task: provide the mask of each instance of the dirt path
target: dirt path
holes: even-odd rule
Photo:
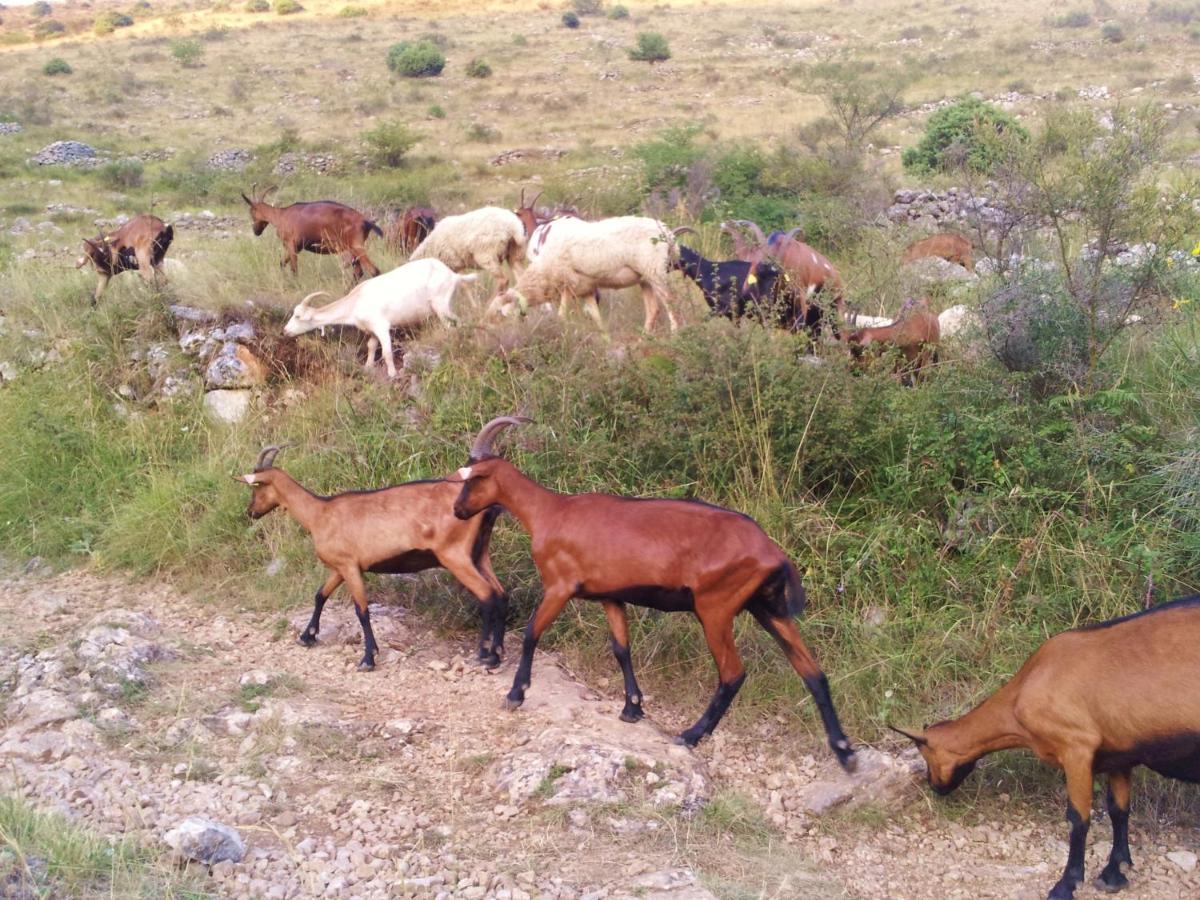
[[[237,828],[249,847],[242,861],[215,865],[209,884],[214,895],[236,897],[646,897],[681,900],[713,897],[914,898],[1043,897],[1065,858],[1065,829],[1002,798],[980,798],[993,818],[952,822],[904,774],[905,762],[870,754],[860,780],[846,783],[819,747],[809,755],[772,740],[772,722],[742,733],[728,727],[694,753],[676,747],[649,721],[632,727],[616,721],[620,703],[577,682],[550,654],[539,655],[528,702],[517,714],[500,710],[513,663],[490,675],[464,662],[469,646],[432,639],[398,607],[372,607],[382,652],[376,673],[357,674],[359,629],[344,604],[329,607],[319,646],[309,651],[294,644],[294,630],[271,628],[265,616],[222,613],[162,586],[132,586],[79,572],[42,580],[21,578],[0,583],[0,672],[5,710],[0,791],[21,791],[37,804],[68,811],[104,833],[130,833],[159,846],[164,832],[189,815],[203,815]],[[1130,899],[1200,896],[1200,870],[1184,871],[1200,848],[1196,831],[1136,828]],[[812,811],[852,793],[885,803],[820,818]],[[1094,828],[1088,871],[1099,872],[1111,834],[1103,821]],[[681,713],[650,707],[652,717],[672,731],[684,721]],[[1077,898],[1100,896],[1090,885]]]

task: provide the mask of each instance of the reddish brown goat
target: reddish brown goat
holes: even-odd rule
[[[901,262],[907,264],[924,257],[937,257],[962,266],[969,271],[973,271],[974,267],[971,242],[965,237],[952,233],[939,233],[915,242],[905,249]]]
[[[352,491],[328,497],[314,496],[283,471],[272,466],[279,447],[264,448],[251,473],[238,478],[254,488],[247,513],[255,521],[280,506],[311,534],[317,557],[332,572],[316,595],[311,621],[298,639],[303,646],[315,645],[325,600],[344,582],[351,593],[364,636],[365,650],[359,670],[373,670],[377,647],[371,627],[363,573],[410,573],[443,566],[479,600],[482,622],[478,659],[489,668],[500,665],[508,598],[492,570],[489,550],[490,536],[499,508],[486,511],[478,518],[465,523],[452,514],[452,505],[462,485],[444,480],[417,481],[376,490]]]
[[[93,295],[92,305],[96,304],[113,276],[127,270],[137,270],[146,281],[157,285],[160,275],[165,282],[166,277],[161,268],[164,257],[173,240],[174,234],[172,226],[166,224],[158,217],[148,214],[141,214],[131,219],[114,231],[99,235],[95,239],[83,238],[85,256],[77,259],[76,268],[80,268],[90,261],[98,273],[99,279]]]
[[[854,357],[862,361],[867,354],[867,348],[872,348],[876,351],[891,348],[898,350],[902,358],[897,361],[897,370],[902,371],[906,380],[918,376],[925,366],[937,362],[937,348],[940,338],[940,323],[938,317],[929,311],[927,299],[916,301],[908,300],[896,319],[890,325],[858,329],[848,336],[847,342]]]
[[[536,204],[543,192],[539,191],[527,204],[525,200],[525,191],[522,187],[518,208],[514,212],[521,221],[525,231],[526,238],[531,237],[538,226],[549,220],[548,216],[539,215],[536,209]]]
[[[626,701],[620,719],[633,722],[643,717],[642,698],[631,663],[625,605],[629,603],[669,612],[691,612],[699,619],[718,670],[719,684],[706,712],[677,738],[690,747],[715,729],[746,677],[734,640],[733,625],[735,616],[745,609],[776,640],[813,695],[833,751],[844,768],[853,768],[854,752],[840,726],[825,677],[792,620],[805,607],[806,597],[798,572],[783,551],[747,516],[704,503],[663,499],[636,499],[604,494],[560,495],[543,487],[491,452],[492,437],[502,428],[530,420],[502,416],[484,425],[471,450],[468,465],[458,471],[463,485],[454,506],[455,515],[466,520],[498,504],[512,513],[531,536],[533,558],[542,579],[544,596],[526,627],[521,657],[507,701],[510,710],[521,706],[531,682],[533,654],[540,638],[573,596],[602,603],[611,632],[611,647],[623,674]]]
[[[770,258],[787,274],[796,303],[796,320],[808,326],[812,318],[809,308],[819,293],[822,299],[829,297],[833,310],[831,328],[834,336],[845,340],[840,326],[844,313],[844,290],[840,273],[825,256],[795,237],[798,227],[788,232],[773,232],[768,238],[756,223],[743,220],[735,220],[732,224],[743,226],[752,232],[758,243],[753,245],[739,236],[734,237],[735,253],[739,259],[754,263]],[[734,229],[728,228],[730,235],[736,235]]]
[[[981,757],[1000,750],[1022,747],[1032,750],[1040,760],[1065,771],[1067,787],[1067,818],[1070,828],[1068,860],[1063,875],[1050,892],[1050,900],[1069,900],[1084,877],[1084,862],[1096,774],[1108,774],[1107,806],[1113,829],[1112,851],[1099,879],[1101,889],[1115,892],[1128,884],[1121,867],[1132,865],[1128,836],[1132,770],[1141,764],[1171,779],[1200,783],[1200,698],[1195,689],[1200,680],[1200,596],[1192,596],[1122,618],[1059,634],[1047,640],[1003,687],[966,715],[912,732],[895,729],[915,742],[927,765],[928,783],[938,794],[947,795],[961,784]]]
[[[436,223],[436,213],[428,207],[409,207],[388,223],[385,239],[389,247],[397,248],[406,253],[411,253],[428,235],[433,229]]]
[[[241,198],[248,204],[254,233],[259,237],[268,225],[274,225],[285,252],[280,266],[290,266],[294,276],[298,271],[298,253],[305,250],[319,254],[338,254],[344,265],[351,267],[356,280],[361,279],[365,268],[371,277],[379,274],[379,270],[365,253],[364,245],[371,232],[384,236],[378,225],[350,207],[334,201],[297,202],[285,207],[275,207],[265,202],[266,196],[278,187],[270,186],[252,199],[243,193]],[[255,185],[250,194],[255,195]]]

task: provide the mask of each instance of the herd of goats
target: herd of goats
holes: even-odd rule
[[[601,603],[625,686],[621,720],[634,723],[645,715],[630,653],[626,604],[692,614],[699,620],[718,671],[718,686],[706,710],[677,740],[692,747],[716,728],[746,677],[734,640],[734,617],[746,610],[775,640],[815,700],[832,751],[843,768],[853,771],[856,754],[839,723],[827,680],[793,622],[807,604],[797,567],[755,521],[731,510],[689,500],[632,498],[601,493],[561,495],[538,484],[493,451],[501,430],[531,420],[505,415],[486,423],[470,448],[467,464],[452,476],[324,497],[313,494],[273,464],[280,447],[265,447],[244,482],[253,489],[247,514],[254,520],[282,507],[307,531],[329,575],[315,596],[311,620],[298,639],[305,647],[317,643],[323,606],[338,586],[347,585],[364,637],[361,670],[374,669],[376,650],[363,574],[447,569],[478,600],[482,623],[477,659],[488,668],[502,663],[509,599],[492,568],[489,547],[494,522],[507,509],[527,533],[545,594],[527,624],[507,708],[518,708],[530,687],[533,657],[540,638],[573,596]],[[315,309],[305,297],[286,326],[291,335],[334,323],[355,325],[371,335],[368,365],[378,344],[391,374],[390,329],[435,317],[452,322],[451,300],[469,267],[491,273],[499,289],[487,309],[501,313],[538,304],[580,302],[598,322],[597,290],[641,286],[649,330],[662,304],[673,329],[677,325],[665,279],[673,266],[695,280],[715,313],[735,317],[751,312],[788,328],[818,330],[824,305],[834,305],[834,335],[855,346],[888,340],[917,362],[938,340],[938,319],[917,301],[893,325],[840,336],[841,280],[829,260],[788,233],[765,235],[751,223],[740,223],[755,239],[729,225],[739,259],[714,263],[675,243],[677,233],[655,219],[629,216],[591,222],[574,215],[542,217],[522,198],[519,210],[486,208],[436,221],[429,210],[411,209],[388,224],[396,242],[411,254],[409,263],[381,276],[362,248],[369,234],[384,230],[349,207],[328,201],[272,207],[261,193],[246,199],[256,235],[273,224],[286,249],[284,264],[296,269],[298,252],[337,253],[362,281],[342,299]],[[1067,865],[1048,897],[1071,898],[1083,875],[1095,775],[1106,774],[1114,843],[1098,884],[1110,892],[1126,886],[1131,771],[1140,764],[1173,779],[1200,782],[1200,595],[1125,617],[1062,633],[1047,640],[1003,687],[966,715],[903,734],[924,756],[930,786],[941,795],[954,790],[987,753],[1023,746],[1066,773],[1070,833]],[[145,214],[84,246],[100,277],[97,299],[111,275],[130,268],[153,278],[174,235],[169,225]],[[955,235],[937,235],[910,248],[906,257],[935,254],[970,267],[970,243]],[[906,323],[921,324],[912,356],[903,341]],[[517,278],[510,287],[505,263]]]
[[[934,360],[941,331],[939,320],[922,300],[906,303],[896,321],[872,320],[874,325],[846,333],[841,327],[845,312],[842,279],[829,259],[796,237],[798,229],[766,235],[754,222],[734,221],[721,226],[732,239],[737,259],[715,262],[676,241],[689,227],[671,228],[653,217],[625,216],[588,221],[573,207],[538,209],[539,194],[527,203],[523,191],[517,210],[489,206],[438,220],[431,209],[415,206],[389,218],[386,230],[353,208],[333,201],[301,202],[280,208],[265,201],[273,188],[253,189],[244,195],[256,236],[272,224],[286,251],[281,263],[297,273],[300,251],[338,255],[358,283],[346,296],[318,308],[311,304],[323,291],[311,293],[298,304],[284,331],[292,336],[330,325],[353,325],[369,335],[367,367],[373,366],[377,347],[390,377],[396,376],[390,331],[432,321],[457,322],[451,303],[459,286],[477,276],[460,274],[473,268],[489,273],[497,287],[484,316],[510,315],[557,301],[561,316],[575,303],[604,330],[598,304],[600,289],[641,288],[645,308],[644,329],[650,333],[664,307],[672,332],[680,325],[668,281],[673,269],[695,282],[713,313],[733,319],[747,317],[818,338],[831,305],[830,331],[860,358],[866,348],[898,348],[909,373]],[[92,301],[98,300],[114,273],[137,269],[148,281],[163,277],[162,262],[175,234],[171,226],[154,216],[143,213],[109,234],[86,240],[78,267],[91,263],[100,276]],[[904,262],[931,255],[971,268],[971,243],[963,236],[944,232],[917,242],[905,251]],[[408,262],[383,275],[364,250],[372,232],[408,254]]]

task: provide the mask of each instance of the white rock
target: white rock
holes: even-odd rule
[[[1177,866],[1182,870],[1189,873],[1196,869],[1198,861],[1197,854],[1186,850],[1178,850],[1166,853],[1166,858]]]
[[[210,417],[216,421],[226,424],[236,424],[244,420],[249,413],[251,404],[252,396],[251,392],[246,390],[213,390],[206,392],[204,399],[204,405]]]
[[[203,817],[194,816],[186,819],[164,834],[163,840],[181,856],[211,865],[222,861],[239,862],[245,854],[246,845],[236,829]]]

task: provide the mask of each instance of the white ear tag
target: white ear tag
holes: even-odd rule
[[[243,480],[249,485],[253,485],[257,484],[256,475],[252,474],[247,474],[242,476]]]
[[[463,467],[459,469],[457,473],[463,481],[469,480],[471,476],[471,467]]]

